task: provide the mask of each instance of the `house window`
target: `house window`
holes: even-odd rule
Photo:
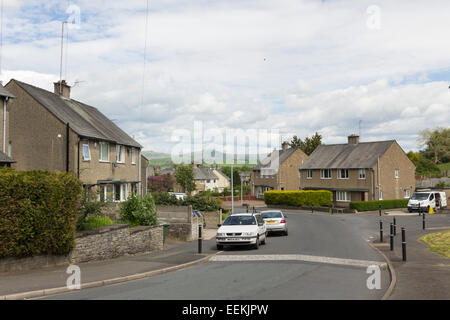
[[[109,143],[105,142],[100,142],[100,156],[99,158],[100,162],[109,162]]]
[[[395,169],[395,178],[398,179],[399,177],[399,169]]]
[[[114,187],[114,200],[116,201],[120,201],[121,199],[121,190],[120,186],[122,185],[118,184],[115,184]]]
[[[337,170],[338,174],[338,179],[347,179],[349,178],[349,174],[348,169],[339,169]]]
[[[320,173],[321,175],[321,179],[331,179],[332,175],[331,177],[331,169],[321,169]]]
[[[82,147],[83,161],[89,161],[91,160],[91,156],[90,152],[89,143],[83,143]]]
[[[11,157],[12,157],[12,143],[13,142],[9,141],[8,148],[8,156]]]
[[[120,201],[126,201],[128,198],[128,184],[121,184],[120,187],[121,185],[121,190]]]
[[[359,172],[359,179],[366,179],[366,174],[365,169],[360,169]]]
[[[100,186],[99,199],[102,202],[109,201],[113,201],[114,185],[110,184],[108,185],[102,185]]]
[[[336,194],[336,201],[343,202],[349,202],[350,200],[350,193],[345,191],[337,191]]]
[[[137,194],[137,185],[136,183],[132,183],[131,186],[131,191],[133,194]]]
[[[312,179],[312,170],[309,170],[308,168],[307,173],[307,179]]]
[[[131,148],[131,162],[132,164],[136,164],[136,158],[135,160],[136,156],[136,150],[133,148]]]
[[[116,162],[120,163],[124,163],[125,161],[125,150],[124,146],[118,145],[116,145]]]
[[[408,198],[409,200],[410,196],[410,190],[409,189],[405,189],[404,192],[404,198]]]

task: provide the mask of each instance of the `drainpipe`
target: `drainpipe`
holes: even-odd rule
[[[143,196],[143,187],[141,175],[142,175],[141,170],[141,149],[138,149],[138,156],[139,158],[138,163],[139,167],[138,171],[140,190],[140,195]]]
[[[374,172],[373,168],[371,169],[369,170],[371,170],[371,174],[372,188],[371,197],[372,195],[372,200],[375,200],[374,195],[375,188],[374,179]]]
[[[78,155],[77,164],[77,176],[79,180],[80,177],[80,142],[81,140],[79,136],[78,139],[78,144],[77,157]]]
[[[7,154],[6,149],[6,105],[8,98],[9,97],[4,97],[3,102],[3,141],[2,152],[5,154]]]
[[[380,174],[380,160],[378,156],[377,161],[377,174],[378,190],[378,200],[380,200],[381,191]]]
[[[69,163],[70,139],[69,135],[70,133],[70,127],[69,123],[67,123],[66,128],[66,172],[69,172]]]

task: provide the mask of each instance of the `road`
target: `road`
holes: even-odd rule
[[[289,236],[274,235],[269,237],[266,245],[262,245],[258,250],[245,247],[226,249],[218,255],[222,259],[235,261],[212,261],[177,271],[141,280],[121,284],[83,290],[65,294],[47,297],[49,299],[162,299],[172,300],[185,299],[219,300],[230,299],[237,300],[282,299],[380,299],[388,288],[391,277],[386,269],[381,270],[381,289],[368,290],[366,280],[371,275],[366,273],[367,267],[358,267],[339,262],[338,264],[286,260],[286,255],[309,255],[330,261],[334,258],[363,260],[384,262],[383,258],[369,246],[370,236],[374,236],[374,225],[377,219],[365,219],[355,216],[332,215],[317,213],[288,212]],[[204,242],[204,249],[216,252],[214,240]],[[267,257],[268,261],[253,261],[255,254],[257,259]]]

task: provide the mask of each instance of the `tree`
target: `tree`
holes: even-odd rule
[[[429,159],[425,158],[421,153],[417,152],[409,151],[407,154],[408,158],[413,162],[416,167],[416,172],[415,170],[416,175],[423,176],[436,175],[440,174],[440,170],[434,162]]]
[[[450,162],[450,128],[439,127],[434,130],[426,129],[421,132],[419,136],[418,141],[421,147],[425,147],[425,150],[423,152],[424,157],[431,160],[436,164]]]
[[[189,194],[193,191],[195,190],[196,186],[194,180],[194,174],[192,166],[188,165],[182,165],[182,164],[176,166],[175,179],[178,184],[182,187],[184,192]]]
[[[306,137],[303,141],[296,136],[294,136],[289,144],[290,148],[298,148],[302,150],[303,152],[309,156],[320,144],[321,146],[322,136],[316,132],[315,134],[310,137]]]
[[[161,175],[149,176],[148,179],[149,188],[150,192],[167,192],[173,189],[173,187],[175,183],[175,179],[172,175],[168,174],[165,174]]]

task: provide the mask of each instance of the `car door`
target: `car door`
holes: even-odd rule
[[[265,235],[266,230],[265,229],[265,223],[261,215],[257,215],[255,216],[258,224],[258,235],[263,236],[261,235]]]

